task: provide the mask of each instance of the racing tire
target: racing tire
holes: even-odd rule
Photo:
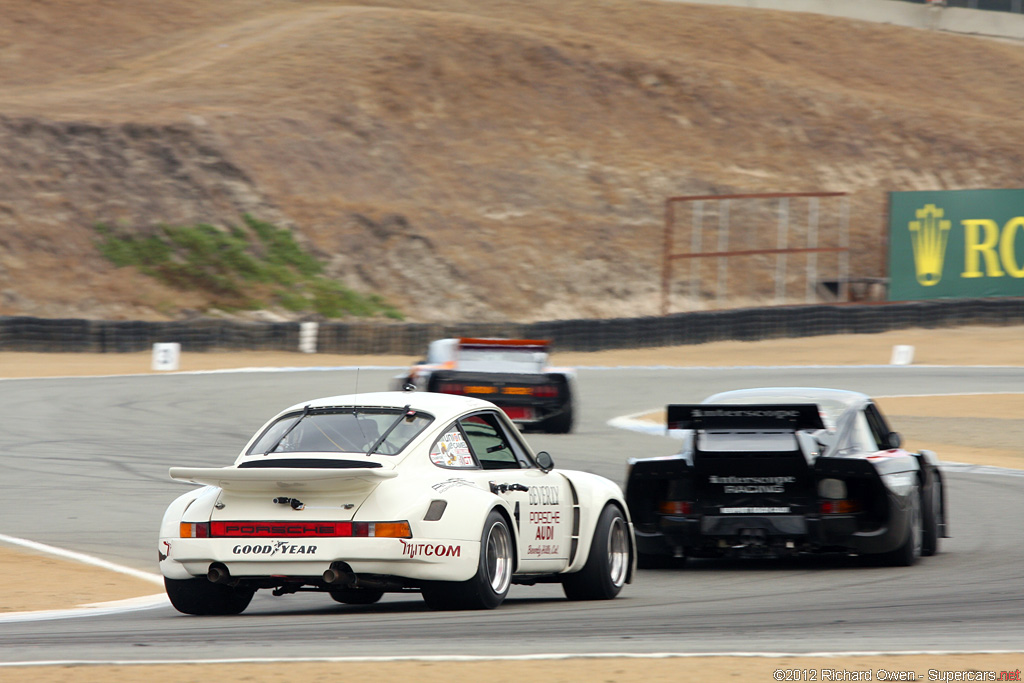
[[[495,609],[504,601],[508,593],[514,568],[513,537],[505,517],[496,510],[491,510],[483,526],[477,572],[472,579],[461,582],[426,582],[421,587],[422,598],[430,609],[445,610]]]
[[[376,603],[382,598],[384,591],[364,588],[339,588],[330,591],[330,595],[336,602],[353,605],[367,605]]]
[[[255,589],[238,588],[223,584],[212,583],[205,578],[196,578],[181,580],[166,578],[164,580],[166,592],[171,603],[176,610],[185,614],[207,616],[238,615],[246,609],[255,593]]]
[[[889,552],[880,554],[877,558],[882,565],[889,566],[911,566],[915,564],[922,554],[923,527],[920,500],[920,494],[911,496],[911,513],[907,518],[908,531],[905,541],[897,548]]]
[[[933,556],[938,553],[939,545],[939,520],[942,509],[942,485],[937,476],[931,487],[930,495],[922,497],[922,544],[921,555],[926,556]]]
[[[562,411],[558,414],[545,420],[543,424],[543,431],[555,434],[565,434],[571,432],[574,422],[574,404],[570,401],[567,402]]]
[[[617,596],[625,583],[629,573],[632,560],[628,525],[623,514],[616,506],[609,504],[602,511],[597,523],[586,563],[580,571],[565,577],[562,582],[565,595],[570,600],[596,600],[611,599]]]

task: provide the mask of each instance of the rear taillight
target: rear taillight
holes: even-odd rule
[[[408,522],[402,521],[400,522],[384,522],[366,523],[369,527],[367,535],[374,537],[411,538],[412,534]],[[354,523],[358,525],[364,523]]]
[[[844,499],[842,500],[830,500],[822,501],[820,507],[821,514],[852,514],[860,511],[860,506],[857,501]]]
[[[687,515],[692,513],[692,503],[688,501],[665,500],[659,504],[659,513],[667,515]]]
[[[182,537],[203,538],[207,537],[220,538],[282,538],[315,537],[412,538],[411,529],[407,521],[387,522],[265,522],[236,521],[216,521],[203,525],[182,523]],[[205,526],[204,534],[186,536],[186,527],[198,527]]]
[[[210,522],[194,523],[180,522],[180,538],[210,538]]]
[[[438,393],[451,394],[461,394],[465,393],[465,386],[459,383],[443,382],[438,385]]]
[[[558,385],[540,385],[533,388],[533,395],[536,397],[549,398],[558,396]]]

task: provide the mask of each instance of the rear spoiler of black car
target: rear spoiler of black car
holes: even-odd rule
[[[735,430],[739,429],[762,430],[786,430],[825,429],[817,404],[701,404],[691,405],[673,404],[667,406],[667,429],[672,430]]]

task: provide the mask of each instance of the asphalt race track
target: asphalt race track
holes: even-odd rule
[[[691,561],[684,569],[643,570],[618,600],[570,604],[557,586],[513,587],[506,604],[490,612],[430,612],[417,595],[389,595],[373,606],[345,606],[316,593],[275,598],[261,590],[243,616],[188,618],[167,606],[103,616],[20,622],[0,621],[0,661],[288,657],[330,657],[348,655],[502,655],[542,653],[974,651],[1017,650],[1024,641],[1024,552],[1019,520],[1024,519],[1024,477],[1013,474],[947,470],[953,538],[944,540],[940,553],[911,568],[868,567],[830,558],[764,562]],[[0,532],[156,573],[156,533],[164,507],[184,489],[166,476],[169,465],[227,465],[259,424],[282,407],[316,396],[383,389],[394,370],[361,369],[282,372],[233,373],[0,381],[2,495],[0,499]],[[662,436],[625,431],[607,425],[613,417],[659,408],[669,402],[690,402],[724,389],[781,384],[843,387],[877,395],[1021,391],[1024,368],[935,368],[910,366],[794,369],[579,369],[580,419],[573,435],[527,435],[534,448],[550,451],[558,466],[593,471],[622,482],[627,457],[673,453],[678,443]]]

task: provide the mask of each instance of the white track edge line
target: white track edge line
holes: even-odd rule
[[[613,652],[605,653],[565,653],[510,655],[422,655],[268,658],[240,658],[124,660],[50,660],[11,662],[0,662],[0,667],[106,665],[110,666],[205,664],[319,663],[377,663],[400,662],[477,662],[500,661],[548,661],[590,659],[635,659],[639,660],[662,659],[723,658],[729,657],[778,659],[787,658],[882,657],[899,656],[935,656],[1024,654],[1024,650],[908,650],[904,651],[875,651],[757,652],[742,651],[734,652],[666,652],[644,653]]]
[[[141,571],[78,552],[68,550],[21,538],[0,534],[0,543],[6,543],[27,548],[66,559],[128,575],[163,586],[163,577],[154,573]]]

